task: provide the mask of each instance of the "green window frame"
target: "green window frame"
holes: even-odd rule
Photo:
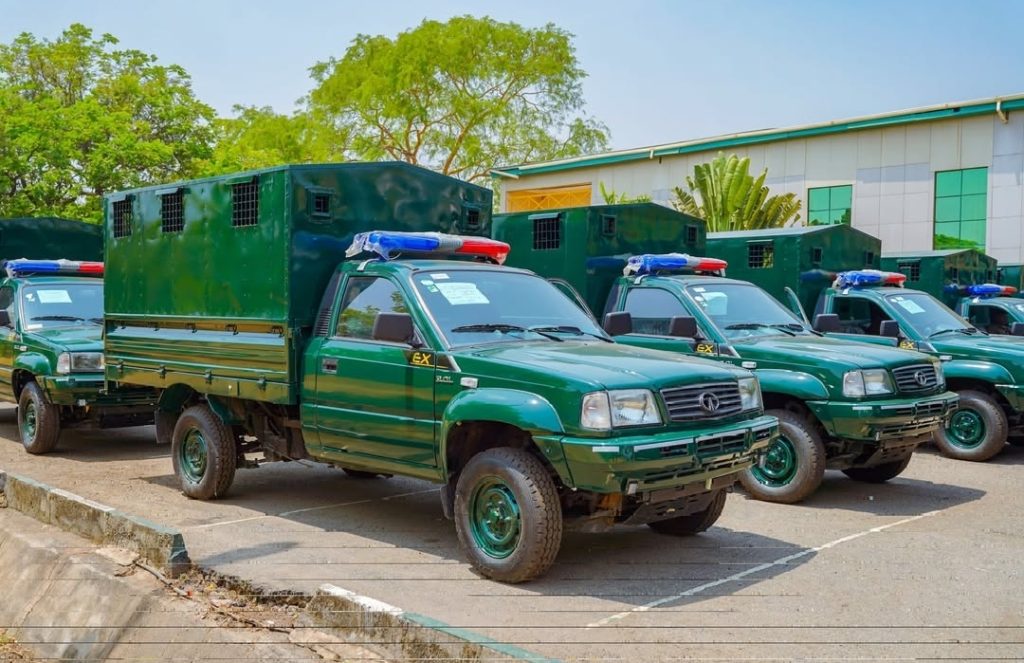
[[[987,166],[957,170],[941,171],[935,173],[934,229],[933,248],[937,249],[960,248],[976,248],[984,250],[986,242],[987,202]]]
[[[827,225],[850,224],[852,217],[852,185],[839,185],[827,187],[808,188],[808,225]]]

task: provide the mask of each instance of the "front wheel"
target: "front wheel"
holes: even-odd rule
[[[946,426],[935,434],[935,443],[943,455],[956,459],[972,461],[986,461],[1001,451],[1007,442],[1008,424],[1005,414],[999,404],[992,396],[978,391],[967,390],[959,392],[959,405]]]
[[[59,407],[48,402],[42,390],[36,382],[32,381],[25,385],[19,397],[18,416],[19,431],[22,443],[27,452],[38,455],[50,452],[56,448],[60,432],[60,412]]]
[[[231,429],[206,405],[195,405],[185,410],[178,419],[173,432],[171,453],[174,470],[180,482],[182,492],[190,498],[205,500],[215,499],[225,495],[233,480],[236,468],[236,447]]]
[[[706,531],[719,519],[724,507],[727,493],[725,489],[720,489],[713,497],[708,506],[703,510],[689,515],[652,522],[647,525],[656,532],[667,535],[676,536],[690,536]]]
[[[849,468],[842,471],[849,477],[854,480],[867,483],[883,483],[892,479],[901,474],[908,466],[912,456],[908,455],[904,458],[899,460],[868,467]]]
[[[454,504],[455,524],[460,543],[474,568],[484,576],[506,583],[520,583],[542,575],[553,563],[561,544],[563,522],[560,503],[554,482],[544,465],[535,457],[523,450],[510,448],[497,448],[484,451],[471,458],[458,478]]]
[[[779,419],[779,436],[772,442],[760,463],[743,472],[740,476],[740,482],[748,493],[757,500],[781,503],[797,503],[809,496],[819,487],[823,479],[826,462],[825,450],[818,433],[812,423],[805,417],[787,410],[771,410],[765,412]]]

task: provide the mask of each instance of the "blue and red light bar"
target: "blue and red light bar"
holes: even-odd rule
[[[836,288],[883,286],[902,287],[907,278],[905,274],[894,272],[888,272],[870,269],[840,272],[832,286]]]
[[[102,276],[104,272],[104,263],[100,262],[78,261],[72,261],[64,259],[54,260],[36,260],[24,258],[4,261],[3,266],[9,276],[13,277],[33,274],[38,275],[66,275],[89,276]]]
[[[987,284],[977,284],[959,287],[959,291],[971,297],[1014,296],[1017,292],[1017,288],[1010,286],[989,283]]]
[[[363,252],[377,253],[382,259],[389,260],[401,254],[426,254],[436,256],[466,256],[481,257],[498,264],[503,264],[510,250],[510,246],[506,243],[486,238],[445,234],[433,232],[420,233],[389,231],[372,231],[356,234],[351,245],[346,251],[346,257],[353,257]]]
[[[687,254],[671,253],[669,254],[644,254],[628,258],[626,266],[623,271],[624,275],[641,274],[648,274],[660,271],[690,271],[717,272],[727,268],[728,263],[724,260],[714,258],[691,256]]]

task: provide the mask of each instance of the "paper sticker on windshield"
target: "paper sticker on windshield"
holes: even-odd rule
[[[38,296],[40,303],[47,304],[68,304],[73,303],[67,290],[46,290],[38,289],[36,292]]]
[[[475,283],[459,282],[448,282],[444,283],[435,283],[435,286],[450,304],[454,306],[473,304],[489,304],[490,302],[482,292],[480,292]],[[436,280],[438,275],[434,275]]]
[[[434,273],[430,275],[434,280],[445,280],[449,279],[449,275],[445,273]]]
[[[895,302],[903,309],[912,314],[917,314],[922,313],[926,310],[912,300],[902,298]]]
[[[703,287],[695,287],[692,289],[696,292],[704,292],[707,290]]]
[[[1015,303],[1014,308],[1019,311],[1024,312],[1024,304],[1016,304]]]

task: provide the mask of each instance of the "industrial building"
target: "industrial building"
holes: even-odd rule
[[[539,163],[505,167],[492,171],[500,196],[499,212],[538,210],[603,203],[601,186],[620,195],[649,195],[655,203],[671,205],[673,187],[682,187],[696,164],[710,161],[720,152],[750,157],[752,175],[767,167],[771,193],[794,192],[803,202],[800,223],[817,224],[847,223],[881,239],[884,251],[891,252],[973,247],[981,249],[1004,264],[1024,264],[1024,93],[1000,97],[946,104],[788,128],[754,131]]]

